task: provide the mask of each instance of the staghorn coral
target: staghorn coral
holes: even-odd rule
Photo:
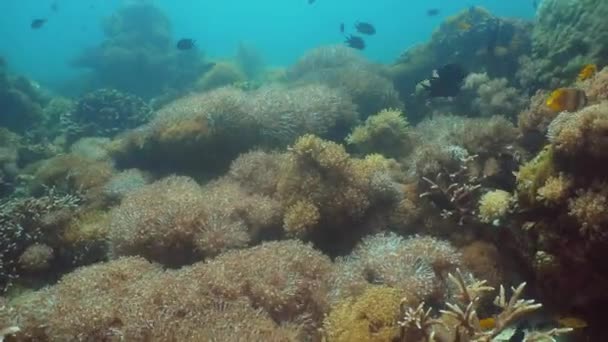
[[[500,220],[504,219],[510,208],[511,204],[511,195],[509,192],[502,190],[495,190],[485,193],[480,199],[478,213],[480,220],[485,223],[491,223],[495,225],[499,224]]]
[[[356,127],[346,139],[347,143],[354,146],[359,151],[365,153],[381,153],[386,156],[394,158],[401,158],[409,152],[411,147],[412,132],[404,115],[400,110],[394,109],[385,109],[374,115],[367,118],[364,124]]]
[[[402,294],[400,290],[385,286],[370,286],[360,295],[350,298],[346,298],[335,305],[323,323],[324,336],[328,342],[337,342],[390,341],[399,336],[399,327],[398,323]]]

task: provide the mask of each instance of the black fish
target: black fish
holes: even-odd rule
[[[437,16],[440,12],[440,10],[436,8],[431,8],[433,9],[428,9],[426,13],[428,17],[429,16]]]
[[[308,4],[313,4],[315,1],[316,0],[308,0]]]
[[[191,39],[187,39],[185,38],[179,40],[176,45],[177,49],[182,50],[188,50],[192,49],[196,46],[195,44],[195,40]]]
[[[345,44],[350,47],[355,49],[362,50],[366,48],[365,42],[361,37],[352,35],[350,35],[346,37],[346,39]]]
[[[345,29],[345,27],[344,23],[341,23],[340,26],[340,32],[343,33],[344,33]]]
[[[429,84],[421,83],[421,84],[429,93],[429,97],[452,97],[457,95],[460,91],[463,81],[467,74],[465,70],[459,64],[447,64],[436,70],[436,75],[425,81]]]
[[[33,29],[38,29],[42,27],[46,22],[48,20],[44,19],[35,19],[31,21],[30,27]]]
[[[364,22],[356,22],[355,25],[356,30],[360,33],[368,35],[373,35],[376,33],[376,29],[375,28],[372,24]]]

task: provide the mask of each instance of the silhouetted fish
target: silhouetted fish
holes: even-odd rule
[[[355,25],[356,30],[360,33],[369,35],[373,35],[376,33],[376,29],[375,28],[372,24],[364,22],[356,22]]]
[[[316,0],[308,0],[308,4],[313,4],[315,1]]]
[[[179,40],[176,45],[177,49],[182,50],[188,50],[192,49],[196,46],[195,44],[195,40],[186,38]]]
[[[426,13],[428,17],[429,16],[437,16],[440,12],[440,10],[436,8],[431,8],[433,9],[428,9]]]
[[[42,27],[46,22],[48,20],[44,19],[39,19],[41,18],[32,20],[30,27],[33,29],[38,29]]]
[[[345,27],[344,23],[340,23],[340,32],[343,33],[344,33],[345,29]]]
[[[467,74],[465,70],[459,64],[447,64],[436,70],[431,78],[420,83],[420,85],[428,91],[430,97],[452,97],[457,95],[460,91],[463,81]]]
[[[345,40],[346,45],[350,47],[355,49],[362,50],[366,48],[365,42],[361,37],[352,35],[350,35],[346,37],[346,42]]]

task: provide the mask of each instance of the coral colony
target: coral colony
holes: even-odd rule
[[[269,68],[254,47],[241,44],[234,58],[211,60],[201,54],[204,42],[176,50],[169,20],[159,9],[144,1],[126,5],[104,22],[104,42],[78,56],[72,64],[90,71],[84,94],[71,98],[56,96],[0,64],[0,341],[460,341],[604,341],[608,278],[608,67],[608,2],[544,0],[533,23],[497,17],[476,6],[444,20],[428,42],[408,50],[389,66],[370,62],[358,51],[343,44],[314,48],[286,69]]]

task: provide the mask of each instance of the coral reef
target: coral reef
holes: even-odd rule
[[[175,49],[171,32],[171,24],[164,13],[150,2],[129,2],[103,21],[104,40],[99,46],[88,49],[71,62],[74,66],[91,70],[93,78],[90,82],[93,87],[103,87],[112,88],[148,99],[159,95],[169,89],[182,90],[192,86],[201,73],[207,70],[208,66],[204,61],[198,50],[186,51],[179,51]]]
[[[472,110],[468,115],[475,116],[486,116],[486,117],[498,115],[512,119],[516,117],[526,104],[526,100],[519,90],[508,85],[508,80],[504,78],[490,79],[487,73],[471,73],[465,80],[462,89],[473,93],[474,99],[472,102]]]
[[[42,123],[43,119],[43,107],[47,104],[48,100],[37,88],[33,82],[22,76],[14,76],[9,73],[4,63],[0,63],[0,106],[1,110],[0,121],[0,126],[10,129],[19,133],[23,133],[33,128]]]
[[[240,70],[238,66],[231,62],[225,61],[216,63],[208,72],[201,76],[202,77],[196,81],[196,88],[202,91],[206,91],[226,86],[238,84],[246,81],[247,77],[244,72]]]
[[[125,130],[136,127],[146,122],[150,116],[151,110],[149,106],[142,100],[138,97],[122,93],[116,90],[110,89],[100,89],[82,96],[76,103],[73,110],[65,113],[61,117],[62,122],[65,130],[70,139],[86,136],[96,136],[111,137]]]
[[[360,114],[364,118],[388,108],[402,109],[403,105],[390,79],[385,76],[379,66],[375,66],[358,55],[348,48],[343,46],[328,46],[316,48],[310,51],[288,70],[288,77],[292,82],[301,83],[321,83],[344,92],[350,96],[357,106]]]
[[[218,89],[210,92],[192,95],[178,100],[158,110],[148,126],[119,138],[115,143],[115,157],[120,165],[128,167],[138,167],[157,172],[174,172],[178,169],[200,178],[202,171],[214,173],[225,170],[233,159],[239,154],[245,152],[252,146],[259,145],[273,147],[286,145],[302,134],[312,133],[326,136],[347,129],[357,121],[357,113],[351,101],[336,91],[321,85],[307,85],[302,87],[288,88],[272,86],[261,88],[253,92],[247,92],[231,87]],[[200,156],[193,160],[192,155]]]
[[[539,87],[552,88],[573,82],[583,66],[590,63],[604,65],[608,64],[606,37],[607,26],[605,18],[608,14],[608,4],[600,0],[589,0],[577,2],[554,0],[548,0],[542,2],[538,9],[537,18],[532,34],[532,52],[530,58],[523,60],[524,68],[533,69],[533,73],[522,72],[519,74],[525,77],[523,84],[531,84],[533,91]],[[533,82],[527,81],[526,78],[534,78]]]

